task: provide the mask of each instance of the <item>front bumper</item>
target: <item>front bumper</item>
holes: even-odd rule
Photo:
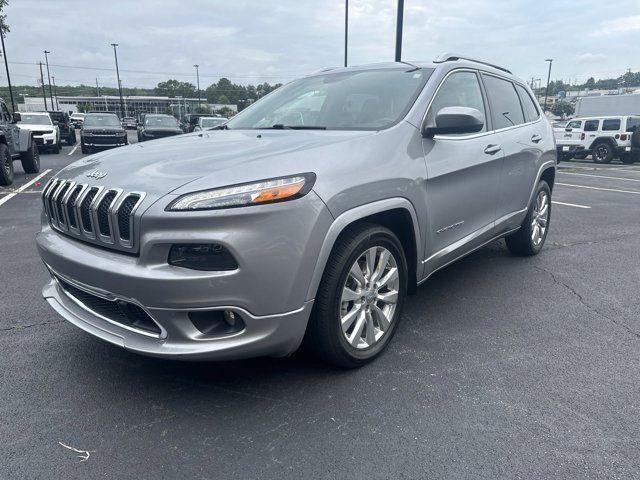
[[[584,152],[585,150],[584,146],[580,145],[566,145],[558,144],[557,146],[557,150],[558,154],[565,154],[569,153],[573,154],[581,152]]]
[[[160,327],[162,333],[156,336],[130,330],[114,323],[96,314],[76,301],[65,290],[52,272],[52,278],[43,289],[43,296],[54,310],[71,323],[85,331],[103,340],[137,353],[152,356],[183,360],[230,360],[268,355],[273,356],[284,356],[293,352],[298,348],[304,334],[312,306],[314,301],[305,302],[300,309],[276,315],[255,316],[243,309],[231,306],[214,307],[208,310],[230,310],[242,318],[245,328],[239,332],[230,335],[209,338],[194,327],[184,310],[159,308],[145,308],[149,314]],[[91,287],[83,285],[84,289],[91,291]]]
[[[95,142],[90,139],[84,138],[83,141],[84,145],[88,147],[105,148],[109,148],[123,146],[127,145],[127,142],[122,140],[111,142]]]
[[[44,287],[43,295],[55,310],[70,322],[102,339],[143,354],[184,359],[235,359],[267,355],[283,356],[294,352],[302,341],[313,302],[309,287],[323,241],[333,218],[313,191],[291,206],[288,202],[223,211],[172,213],[164,212],[164,202],[157,202],[142,215],[139,256],[135,256],[90,245],[56,232],[45,221],[36,241],[39,252],[52,275],[52,280]],[[91,292],[142,307],[160,328],[160,334],[155,336],[129,329],[109,321],[75,302],[65,289],[64,281]],[[231,271],[195,271],[167,264],[167,256],[172,243],[219,243],[231,251],[240,267]],[[222,337],[203,334],[188,317],[190,312],[229,310],[239,315],[244,323],[244,330]]]
[[[53,132],[52,134],[36,135],[35,134],[33,138],[36,144],[40,147],[51,147],[55,145],[55,135]]]

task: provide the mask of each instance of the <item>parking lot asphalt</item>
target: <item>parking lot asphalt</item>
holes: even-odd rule
[[[401,324],[387,352],[375,362],[357,371],[335,371],[303,356],[224,363],[180,363],[138,356],[101,342],[61,319],[41,298],[41,289],[48,276],[35,250],[34,235],[38,229],[41,204],[38,192],[48,177],[82,154],[66,146],[60,155],[42,154],[42,168],[52,172],[0,205],[0,355],[2,370],[0,397],[0,478],[39,479],[137,478],[141,479],[304,478],[636,478],[640,477],[640,165],[595,165],[590,162],[563,162],[557,175],[549,238],[542,254],[531,258],[513,257],[499,240],[432,276],[407,303]],[[19,171],[13,191],[31,180]],[[11,192],[0,190],[0,201]]]

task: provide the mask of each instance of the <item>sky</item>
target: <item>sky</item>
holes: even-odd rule
[[[246,84],[285,82],[320,69],[342,65],[344,60],[344,0],[14,0],[10,0],[5,12],[11,30],[5,41],[13,85],[36,85],[39,77],[37,62],[44,61],[43,50],[48,49],[51,71],[57,85],[95,84],[97,76],[100,86],[117,86],[113,49],[109,43],[118,43],[118,57],[122,82],[125,87],[151,87],[169,78],[196,83],[194,64],[199,64],[201,89],[225,76],[235,83]],[[634,55],[640,34],[640,0],[618,0],[611,2],[584,0],[405,0],[403,51],[402,60],[431,60],[443,52],[456,52],[505,66],[523,79],[539,78],[546,83],[547,69],[546,58],[554,58],[552,79],[583,83],[589,76],[600,78],[618,77],[627,70],[640,71],[640,57]],[[397,0],[349,0],[349,65],[391,61],[394,57]],[[6,85],[5,71],[0,69],[0,85]]]

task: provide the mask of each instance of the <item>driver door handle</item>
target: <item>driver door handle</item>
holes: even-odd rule
[[[501,151],[501,146],[497,144],[490,144],[485,148],[484,153],[488,154],[493,155],[498,152]]]
[[[535,134],[531,137],[531,141],[535,143],[537,143],[541,141],[542,140],[542,136],[537,134]]]

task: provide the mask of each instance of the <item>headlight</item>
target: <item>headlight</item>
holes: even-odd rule
[[[278,202],[300,198],[309,192],[313,186],[315,179],[315,173],[306,173],[293,176],[274,179],[270,179],[257,182],[201,191],[183,195],[169,205],[166,210],[179,211],[204,210],[230,208]]]

